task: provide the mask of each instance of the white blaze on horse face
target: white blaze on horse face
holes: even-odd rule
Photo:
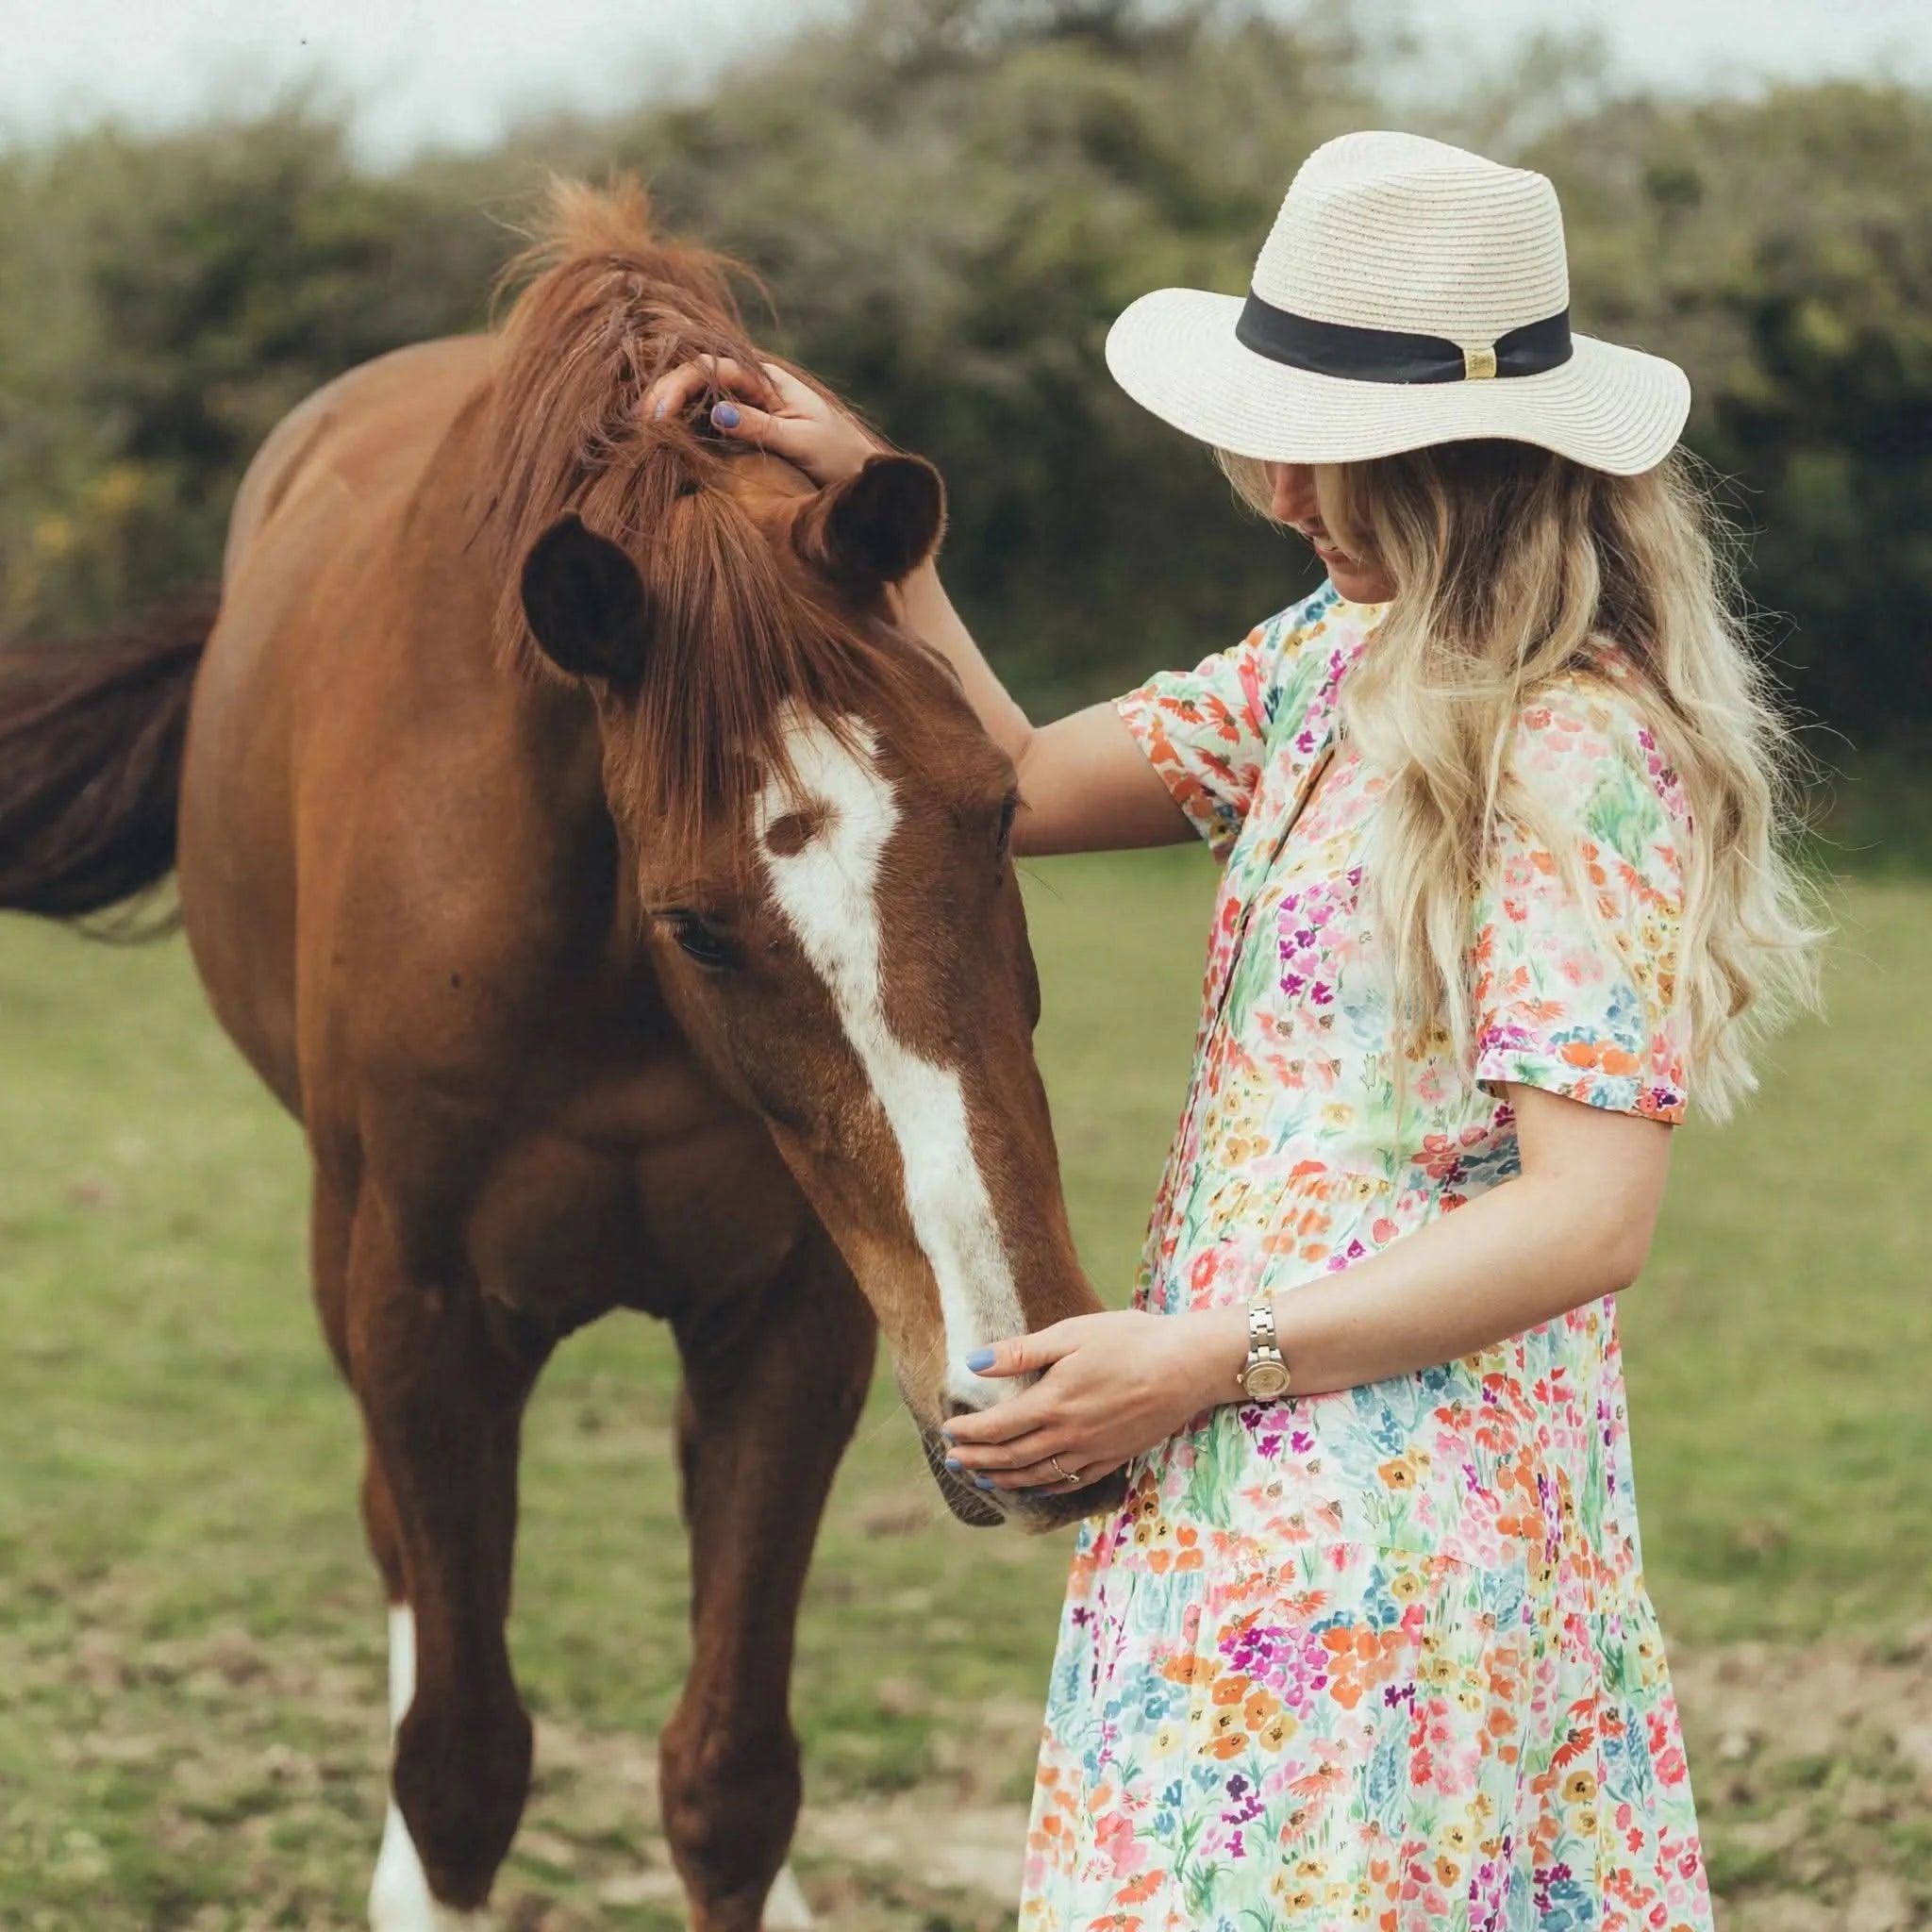
[[[908,1217],[937,1281],[948,1358],[947,1393],[973,1407],[983,1407],[1002,1391],[963,1369],[964,1355],[1024,1328],[1019,1298],[996,1216],[974,1145],[960,1075],[913,1051],[894,1035],[885,1015],[878,883],[883,855],[900,815],[892,788],[875,767],[876,741],[861,721],[849,721],[849,746],[822,720],[800,714],[787,726],[787,748],[797,783],[795,792],[773,780],[757,800],[755,826],[774,901],[830,993],[841,1023],[889,1124],[902,1158]],[[774,852],[766,835],[776,820],[806,812],[819,823],[796,852]]]
[[[457,1910],[435,1901],[406,1824],[391,1793],[369,1902],[369,1916],[373,1932],[489,1932],[491,1922],[487,1914]],[[389,1700],[391,1740],[408,1709],[415,1688],[415,1630],[413,1614],[407,1605],[390,1607]]]

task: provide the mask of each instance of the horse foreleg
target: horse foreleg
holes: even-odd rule
[[[510,1674],[503,1628],[508,1606],[521,1411],[541,1358],[495,1336],[472,1289],[414,1279],[396,1263],[384,1232],[358,1213],[352,1243],[346,1325],[350,1376],[364,1415],[369,1457],[363,1500],[370,1539],[390,1590],[392,1802],[369,1907],[375,1932],[457,1932],[487,1925],[484,1907],[525,1807],[531,1771],[531,1727]]]
[[[692,1657],[683,1694],[660,1743],[664,1827],[691,1907],[691,1932],[776,1932],[810,1923],[802,1896],[785,1863],[800,1803],[799,1754],[788,1707],[797,1610],[826,1493],[864,1402],[874,1356],[874,1318],[828,1241],[815,1232],[785,1274],[765,1295],[741,1307],[699,1311],[677,1326],[686,1374],[679,1417],[684,1510],[691,1537]]]

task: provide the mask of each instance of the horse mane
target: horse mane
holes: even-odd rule
[[[698,429],[709,408],[646,421],[641,398],[660,373],[702,355],[759,362],[731,288],[738,265],[720,254],[657,235],[645,189],[629,177],[600,191],[575,181],[552,181],[544,229],[505,270],[498,291],[523,285],[498,332],[496,372],[486,423],[487,506],[481,533],[500,589],[494,618],[494,646],[505,668],[532,678],[561,676],[529,634],[519,594],[522,565],[534,542],[566,510],[625,550],[639,569],[651,608],[650,666],[623,725],[627,803],[658,822],[658,835],[692,859],[716,825],[740,823],[747,799],[774,771],[791,778],[784,728],[801,708],[842,732],[860,709],[916,724],[920,709],[909,654],[866,635],[779,565],[769,538],[737,498],[728,475],[740,453]]]

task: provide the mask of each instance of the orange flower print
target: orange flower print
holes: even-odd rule
[[[1411,1641],[1406,1631],[1399,1627],[1389,1630],[1334,1628],[1324,1633],[1323,1641],[1330,1655],[1330,1696],[1344,1708],[1352,1710],[1368,1691],[1392,1676],[1396,1664]]]
[[[1224,1708],[1216,1713],[1201,1749],[1207,1754],[1223,1758],[1229,1758],[1241,1754],[1248,1748],[1248,1739],[1241,1724],[1240,1713],[1232,1708]]]
[[[1256,1729],[1256,1741],[1263,1750],[1273,1753],[1280,1751],[1299,1728],[1298,1721],[1288,1711],[1277,1709]]]

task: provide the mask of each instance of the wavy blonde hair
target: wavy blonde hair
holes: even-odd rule
[[[1405,1044],[1443,1037],[1460,1063],[1472,1058],[1469,978],[1474,907],[1499,819],[1524,819],[1573,866],[1578,863],[1506,765],[1519,709],[1543,686],[1591,666],[1607,643],[1619,646],[1636,673],[1644,722],[1680,781],[1692,819],[1674,982],[1689,1021],[1689,1069],[1705,1108],[1722,1119],[1753,1086],[1752,1043],[1799,1008],[1816,1007],[1819,940],[1814,892],[1791,859],[1801,758],[1744,630],[1736,573],[1738,547],[1684,455],[1636,476],[1609,475],[1526,443],[1482,439],[1355,463],[1315,466],[1315,492],[1324,525],[1342,549],[1378,560],[1395,587],[1392,604],[1341,693],[1343,726],[1371,764],[1388,774],[1371,888]],[[1262,464],[1221,452],[1219,460],[1243,501],[1267,516],[1272,491]]]

